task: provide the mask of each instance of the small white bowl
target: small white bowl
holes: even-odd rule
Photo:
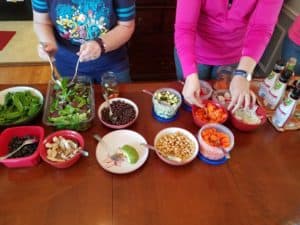
[[[161,137],[165,135],[174,133],[179,132],[183,134],[185,136],[190,140],[191,140],[194,145],[194,150],[191,156],[187,160],[181,161],[172,160],[171,158],[167,158],[162,155],[156,147],[156,153],[161,160],[171,165],[180,166],[180,165],[184,165],[192,161],[197,155],[199,150],[199,146],[197,140],[193,134],[187,130],[181,128],[175,127],[170,127],[162,130],[155,136],[154,143],[155,148],[158,141]]]
[[[221,148],[212,146],[207,143],[203,139],[201,133],[205,130],[210,128],[214,128],[218,131],[226,134],[229,135],[230,141],[230,146],[229,146],[223,149],[227,152],[230,152],[232,149],[234,145],[234,136],[232,132],[228,128],[223,125],[216,123],[209,123],[202,126],[202,127],[199,131],[197,137],[198,135],[198,139],[200,146],[200,150],[199,150],[203,156],[210,160],[219,160],[225,157],[224,153]]]
[[[33,115],[29,116],[21,121],[8,123],[2,124],[0,124],[0,126],[6,126],[23,124],[28,122],[34,119],[41,111],[43,107],[44,99],[44,98],[41,92],[37,89],[27,86],[14,86],[16,87],[11,87],[0,91],[0,105],[3,105],[5,101],[5,98],[6,94],[10,93],[23,92],[29,91],[32,95],[38,97],[40,102],[40,107],[37,112]]]
[[[133,124],[136,120],[138,116],[139,112],[138,106],[132,101],[126,98],[122,98],[118,97],[119,98],[115,98],[109,99],[110,104],[114,102],[115,101],[122,101],[133,106],[134,109],[136,114],[134,119],[127,123],[126,124],[118,125],[111,124],[103,120],[102,115],[101,113],[103,109],[108,107],[105,101],[99,106],[98,111],[98,116],[100,120],[105,126],[115,129],[122,129],[128,127]]]

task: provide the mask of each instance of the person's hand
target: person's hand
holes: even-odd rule
[[[92,40],[90,41],[84,42],[81,46],[79,51],[77,54],[80,58],[80,62],[86,62],[92,60],[94,60],[100,57],[101,55],[101,49],[99,45],[96,41]]]
[[[38,46],[38,54],[40,58],[44,60],[48,60],[48,58],[49,56],[51,60],[54,56],[57,50],[57,46],[56,43],[50,42],[40,42],[40,44]]]
[[[243,106],[244,106],[245,109],[250,107],[254,105],[256,101],[256,97],[254,93],[250,90],[250,85],[249,81],[245,78],[241,76],[234,76],[230,84],[231,101],[228,107],[228,110],[230,110],[234,112],[239,108]]]
[[[202,107],[202,105],[200,97],[200,83],[198,78],[198,74],[195,73],[188,76],[186,79],[182,92],[184,98],[188,103],[192,105],[193,104],[199,106],[197,107]]]

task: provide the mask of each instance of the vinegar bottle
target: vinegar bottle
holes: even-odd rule
[[[293,114],[297,105],[297,102],[300,96],[300,81],[298,81],[296,85],[288,95],[281,103],[276,109],[275,113],[272,118],[272,122],[277,126],[279,127],[283,127],[286,123],[287,121]]]
[[[264,98],[267,94],[270,88],[272,88],[283,70],[284,70],[285,64],[284,66],[284,62],[281,58],[280,60],[278,60],[274,66],[273,70],[271,72],[264,80],[261,84],[258,93],[258,95]]]

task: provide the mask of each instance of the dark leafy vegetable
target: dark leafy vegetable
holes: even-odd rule
[[[91,118],[91,111],[92,113],[91,104],[91,91],[90,84],[82,82],[76,82],[72,87],[67,87],[68,82],[68,78],[62,78],[62,87],[57,86],[59,85],[54,85],[51,96],[51,102],[48,115],[48,121],[52,123],[59,129],[65,128],[77,130],[81,130],[86,128],[80,127],[87,121]]]
[[[39,97],[38,97],[34,95],[29,91],[23,91],[21,92],[8,92],[5,96],[3,105],[0,105],[0,125],[5,125],[16,124],[27,121],[29,119],[35,116],[40,110],[42,105]]]

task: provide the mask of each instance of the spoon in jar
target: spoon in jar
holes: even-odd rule
[[[19,151],[26,145],[32,144],[38,142],[38,139],[28,139],[26,140],[15,150],[4,156],[0,157],[0,161],[4,160],[10,157],[15,154],[15,153]]]

